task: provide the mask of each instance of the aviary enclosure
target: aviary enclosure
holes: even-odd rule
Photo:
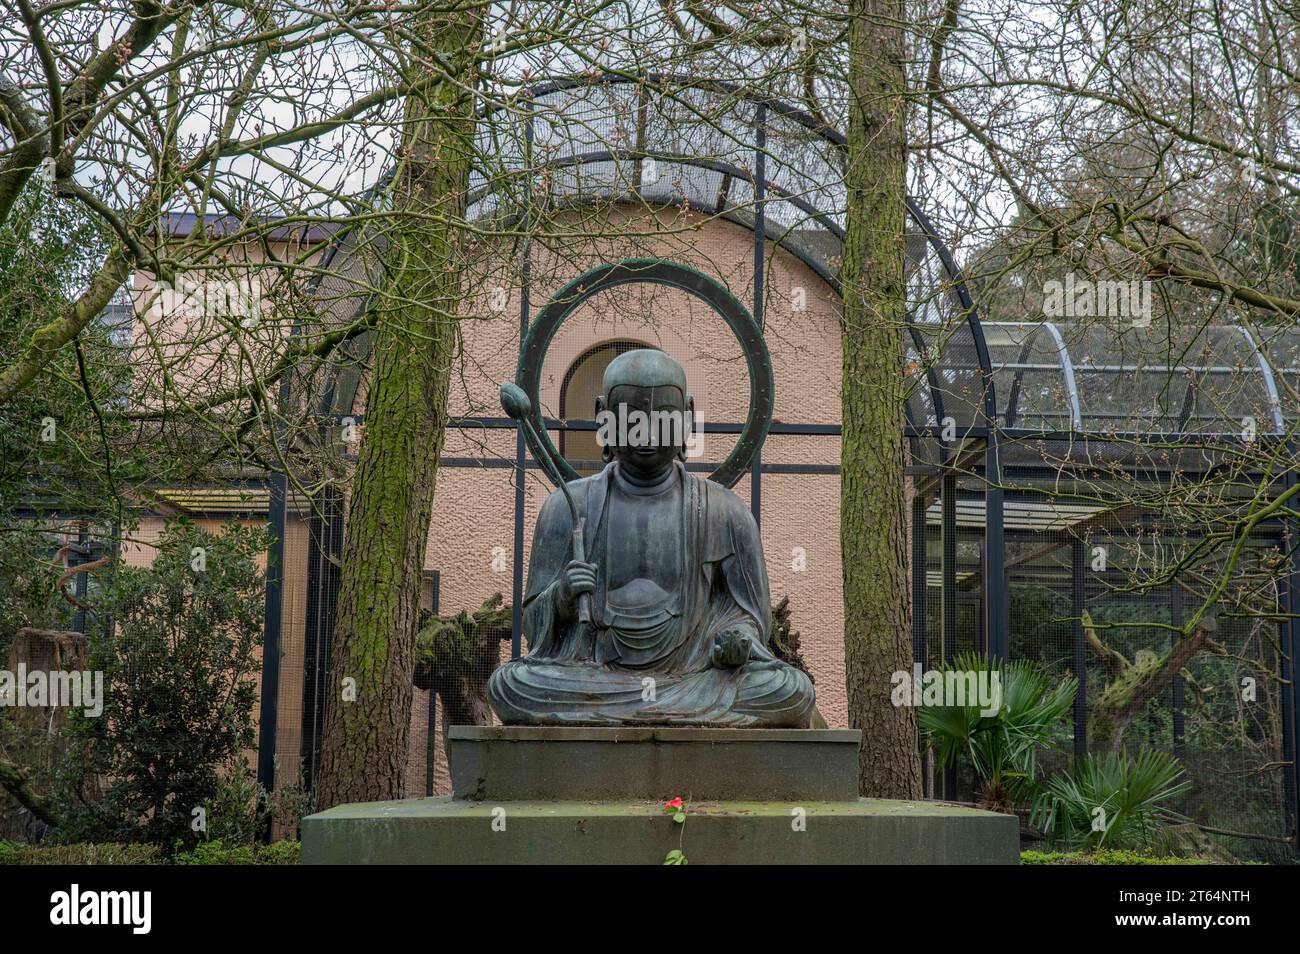
[[[1300,334],[1282,330],[1264,339],[1242,327],[1002,321],[982,305],[925,216],[926,196],[909,201],[910,325],[901,331],[908,357],[914,644],[917,659],[937,667],[966,649],[1040,662],[1051,674],[1080,680],[1071,731],[1073,756],[1119,747],[1168,749],[1182,760],[1194,785],[1179,807],[1212,839],[1240,858],[1291,859],[1296,845],[1296,767],[1297,527],[1285,507],[1267,507],[1295,490],[1295,471],[1285,466],[1299,410]],[[765,454],[741,483],[770,548],[826,533],[814,520],[820,501],[838,501],[838,423],[828,404],[782,408],[780,395],[804,388],[809,353],[781,348],[798,295],[834,301],[843,221],[842,135],[795,108],[715,82],[664,77],[534,88],[525,118],[482,125],[480,146],[499,155],[508,175],[472,183],[471,218],[504,216],[504,193],[522,188],[538,209],[696,209],[751,236],[715,269],[770,335],[778,408]],[[304,485],[322,487],[310,501],[288,491],[284,477],[271,480],[270,513],[282,569],[270,584],[259,767],[264,784],[300,777],[310,786],[318,755],[346,488],[319,478],[331,470],[324,462]],[[535,467],[511,421],[486,398],[461,407],[442,462],[443,474],[473,476],[510,528],[499,558],[501,602],[483,609],[448,585],[457,568],[433,563],[427,572],[426,609],[462,615],[460,628],[488,649],[441,660],[444,693],[473,693],[497,662],[523,651],[518,615]],[[575,332],[542,358],[541,378],[557,381],[558,400],[544,406],[549,436],[578,470],[595,464],[588,380],[627,342],[592,330]],[[530,241],[500,251],[517,275],[512,335],[496,345],[516,349],[553,286],[537,279],[542,266],[560,283],[592,265],[641,250],[648,239],[634,237],[561,255]],[[326,463],[340,431],[357,423],[365,372],[364,342],[324,377],[293,382],[280,396],[316,422],[319,459]],[[438,784],[439,720],[465,719],[464,699],[443,698],[428,681],[419,694],[407,794],[433,793]],[[366,305],[359,289],[376,256],[356,232],[328,252],[333,273],[315,292],[341,323]],[[792,628],[803,633],[802,651],[819,673],[818,697],[835,698],[834,659],[817,668],[817,656],[838,638],[839,610],[826,599],[792,603]],[[710,452],[689,466],[711,471],[745,423],[743,400],[721,417],[704,415]],[[968,771],[934,772],[925,779],[931,797],[971,799],[973,782]],[[773,280],[778,257],[792,260],[822,284],[814,289]],[[708,309],[691,313],[703,338],[727,349],[728,331]],[[839,332],[828,322],[822,328],[833,360]]]

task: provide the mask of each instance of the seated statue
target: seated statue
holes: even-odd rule
[[[745,504],[726,487],[689,474],[684,466],[686,427],[643,427],[635,420],[688,421],[694,410],[682,368],[661,350],[640,349],[621,354],[606,367],[596,419],[621,425],[601,429],[607,466],[598,474],[566,485],[585,531],[586,560],[575,560],[571,508],[559,489],[542,506],[534,535],[522,613],[530,653],[495,670],[489,684],[489,702],[503,723],[531,725],[659,725],[749,727],[808,727],[814,707],[814,690],[807,674],[778,660],[769,649],[770,610],[768,581],[757,526]]]

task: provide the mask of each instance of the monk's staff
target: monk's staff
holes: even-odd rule
[[[532,409],[531,400],[522,388],[511,382],[501,384],[500,397],[502,406],[509,417],[517,422],[525,431],[525,437],[533,437],[528,443],[535,449],[539,465],[561,491],[570,509],[573,528],[573,552],[575,561],[585,562],[584,519],[579,517],[576,506],[557,461],[549,456],[549,446],[540,439],[531,418]],[[578,596],[578,616],[580,623],[591,623],[591,594],[584,592]]]

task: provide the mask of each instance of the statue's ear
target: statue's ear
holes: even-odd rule
[[[686,411],[688,416],[689,426],[683,429],[682,439],[682,443],[677,452],[677,457],[684,462],[687,458],[687,444],[691,437],[691,433],[694,429],[695,423],[694,419],[695,415],[695,404],[693,396],[687,396],[686,401]]]
[[[595,416],[598,426],[597,435],[600,435],[600,427],[603,423],[602,419],[607,411],[607,401],[604,395],[597,395],[595,402]],[[602,460],[607,464],[613,459],[614,453],[613,448],[610,443],[601,443],[601,452]]]

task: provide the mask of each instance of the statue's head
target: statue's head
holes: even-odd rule
[[[600,424],[598,435],[606,460],[617,458],[624,467],[639,475],[650,476],[661,473],[677,458],[684,457],[694,412],[694,401],[687,393],[686,377],[682,367],[664,352],[656,349],[637,349],[623,353],[610,362],[604,373],[602,392],[596,401],[596,419]]]

